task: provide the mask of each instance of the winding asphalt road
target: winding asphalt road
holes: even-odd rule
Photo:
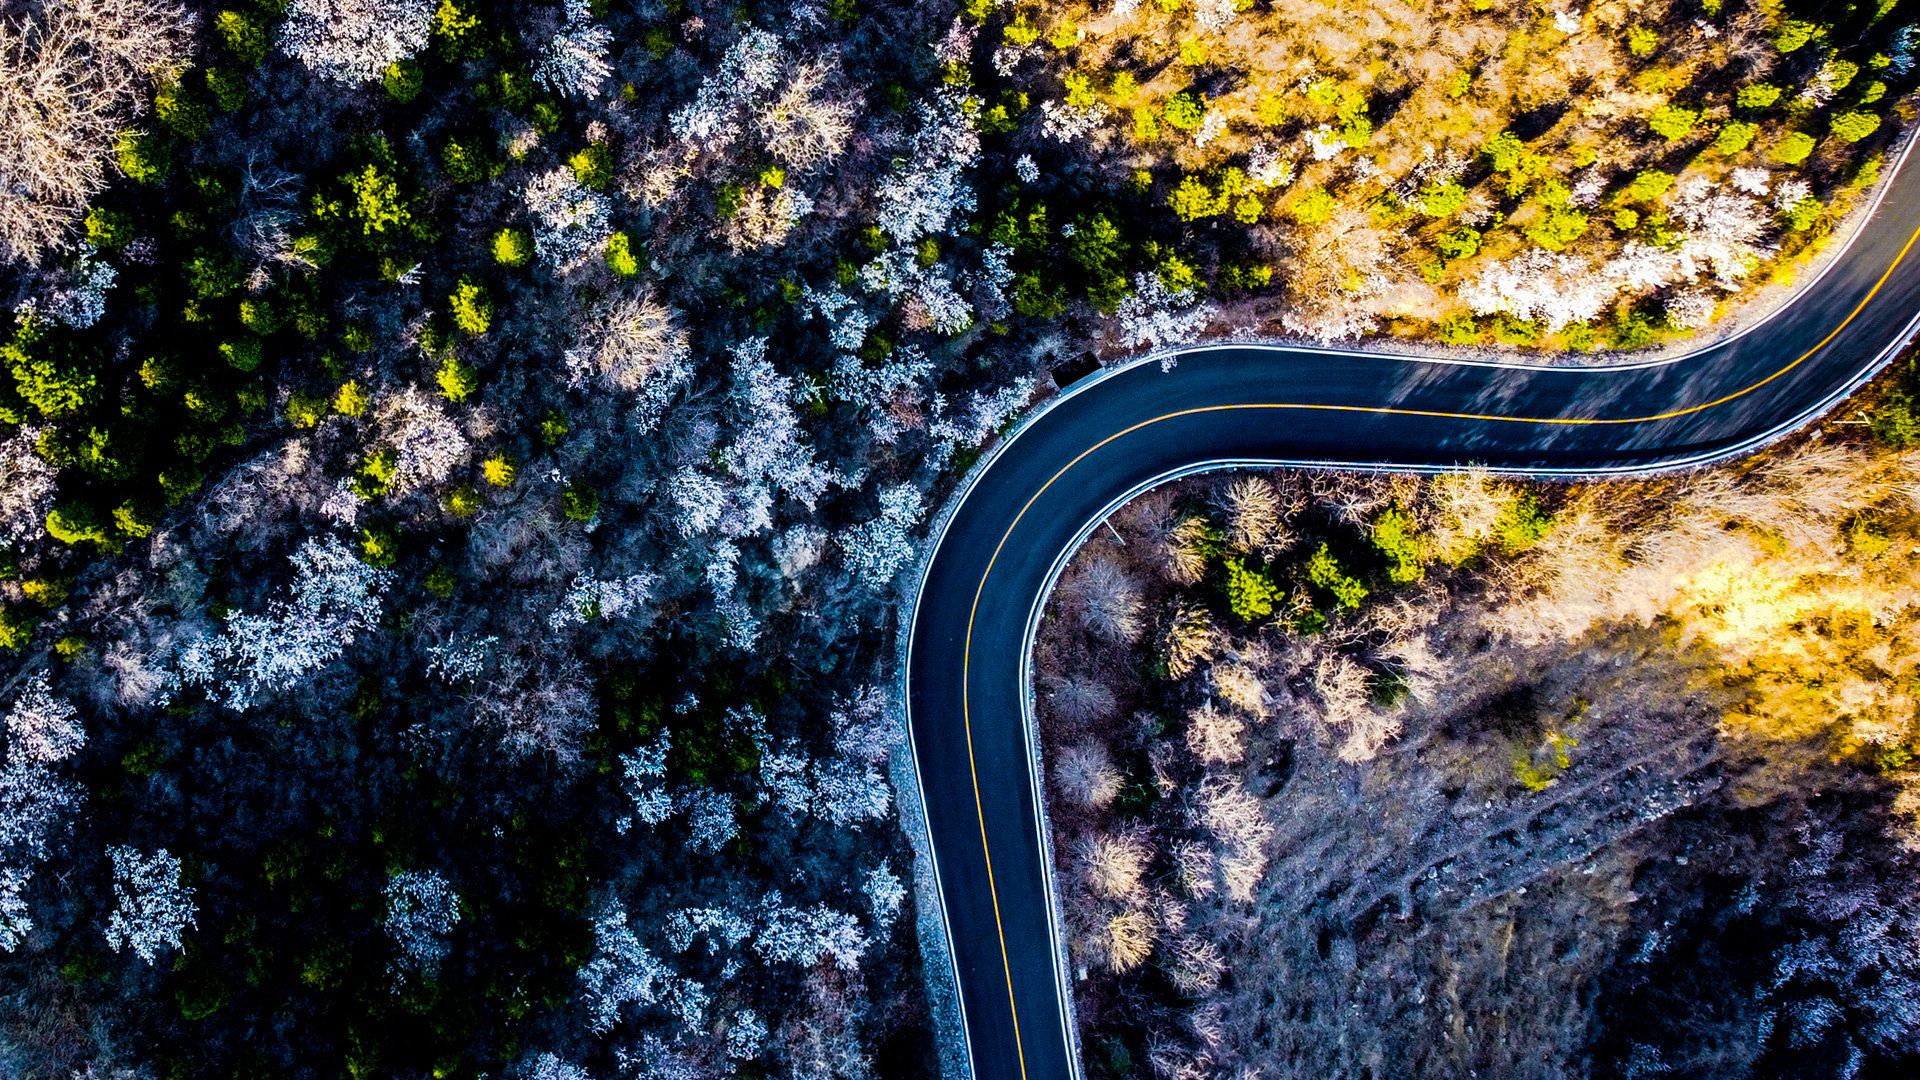
[[[1505,472],[1588,476],[1650,471],[1727,459],[1810,422],[1881,369],[1913,333],[1920,304],[1920,169],[1907,153],[1849,248],[1792,302],[1742,335],[1676,360],[1625,367],[1585,368],[1464,363],[1313,348],[1202,346],[1180,351],[1176,367],[1139,362],[1078,385],[1027,422],[974,476],[938,537],[911,614],[906,677],[907,706],[974,1074],[983,1080],[1078,1077],[1080,1070],[1051,882],[1040,830],[1038,786],[1029,735],[1026,664],[1041,602],[1067,556],[1105,515],[1131,495],[1176,474],[1240,462],[1438,469],[1476,462]]]

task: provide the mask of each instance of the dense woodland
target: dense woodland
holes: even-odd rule
[[[1903,372],[1871,400],[1871,444],[1858,426],[1835,426],[1741,465],[1665,480],[1583,487],[1523,486],[1472,473],[1438,477],[1239,474],[1185,481],[1137,500],[1074,557],[1052,602],[1036,659],[1041,724],[1082,1031],[1092,1075],[1200,1077],[1257,1069],[1298,1076],[1887,1077],[1912,1075],[1920,1020],[1920,778],[1915,688],[1920,656],[1920,479]]]
[[[1111,8],[990,3],[418,0],[0,0],[0,917],[0,1077],[893,1077],[935,1069],[916,935],[915,871],[889,776],[901,737],[892,658],[902,589],[932,513],[996,435],[1057,383],[1140,348],[1227,330],[1331,338],[1391,332],[1451,346],[1626,349],[1686,334],[1806,261],[1869,190],[1908,118],[1915,36],[1899,6],[1386,4],[1120,2]],[[1333,524],[1328,501],[1385,499],[1372,481],[1314,478],[1309,518],[1333,546],[1275,578],[1297,547],[1229,548],[1214,510],[1196,511],[1192,580],[1273,593],[1265,626],[1314,653],[1346,694],[1335,757],[1292,773],[1338,785],[1451,728],[1355,703],[1419,688],[1413,669],[1334,642],[1379,615],[1384,506],[1399,498],[1407,544],[1432,541],[1432,494],[1407,489]],[[1064,830],[1100,830],[1115,806],[1159,829],[1193,806],[1249,831],[1215,854],[1225,891],[1161,902],[1169,877],[1100,893],[1146,950],[1132,966],[1087,951],[1089,970],[1139,971],[1162,937],[1199,949],[1195,999],[1267,1015],[1205,976],[1209,953],[1258,943],[1244,909],[1286,808],[1191,772],[1141,771],[1184,721],[1171,712],[1086,762],[1100,792],[1119,769],[1124,792],[1059,809]],[[1168,986],[1088,976],[1099,1069],[1126,1076],[1226,1060]],[[1770,882],[1845,880],[1892,865],[1861,785],[1750,832]],[[1739,893],[1653,915],[1619,888],[1605,909],[1629,941],[1667,940],[1640,969],[1587,958],[1605,1010],[1698,985],[1663,969],[1711,951]],[[1604,744],[1629,754],[1643,729],[1559,761],[1539,711],[1564,704],[1473,664],[1487,694],[1507,694],[1542,785]],[[1616,1047],[1558,1030],[1546,1054],[1684,1071],[1690,1028]],[[1355,932],[1278,942],[1275,957],[1342,956],[1368,942],[1386,872],[1344,885]],[[1498,526],[1520,543],[1641,524],[1572,512],[1565,492]],[[1194,599],[1178,688],[1220,678],[1212,593]],[[1797,1008],[1847,1010],[1806,1044],[1827,1055],[1876,1005],[1795,989]],[[1117,673],[1079,686],[1088,720],[1164,688]],[[1289,983],[1308,1027],[1364,1000],[1339,984]],[[1906,541],[1888,494],[1854,504],[1845,534]],[[1827,934],[1839,916],[1768,896],[1768,926]],[[1906,768],[1895,740],[1862,726],[1841,757]],[[1798,772],[1764,772],[1747,812],[1811,789]],[[1911,393],[1896,390],[1875,416],[1887,439],[1912,439]],[[1751,1016],[1734,1010],[1718,1048],[1758,1056]],[[1822,715],[1783,684],[1749,713],[1761,728],[1776,706]],[[1761,1002],[1785,1042],[1818,1025]],[[1467,740],[1488,760],[1503,785],[1507,743]],[[1513,944],[1544,965],[1551,936]],[[1705,896],[1684,876],[1657,896]],[[1434,579],[1485,569],[1464,555]]]

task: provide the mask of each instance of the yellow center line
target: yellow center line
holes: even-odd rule
[[[982,575],[971,607],[963,649],[962,694],[963,724],[990,893],[1005,976],[1021,1078],[1026,1079],[1026,1073],[1017,1008],[989,844],[971,734],[969,681],[972,632],[986,583],[1002,550],[1028,511],[1059,478],[1089,456],[1126,435],[1164,421],[1197,414],[1243,410],[1325,411],[1564,426],[1640,424],[1672,419],[1708,410],[1745,396],[1787,374],[1827,346],[1866,308],[1920,239],[1920,228],[1916,228],[1889,266],[1861,300],[1824,338],[1791,362],[1761,380],[1707,403],[1650,415],[1625,418],[1527,417],[1372,406],[1296,403],[1243,403],[1189,408],[1150,418],[1118,431],[1080,453],[1048,479],[1023,506],[997,544]],[[1036,806],[1036,813],[1044,813],[1044,807]],[[1048,867],[1040,868],[1043,874],[1052,872]]]

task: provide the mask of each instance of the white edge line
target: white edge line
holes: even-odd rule
[[[1843,260],[1920,144],[1910,130],[1896,162],[1848,233],[1847,238],[1812,278],[1796,286],[1793,295],[1752,324],[1727,337],[1674,356],[1629,364],[1554,364],[1432,356],[1422,354],[1260,342],[1223,342],[1159,347],[1083,378],[1028,412],[971,467],[929,529],[930,540],[915,570],[915,585],[897,679],[906,738],[922,808],[922,828],[933,869],[955,1004],[962,1027],[961,1050],[969,1075],[975,1075],[964,999],[953,941],[912,730],[909,682],[917,620],[928,574],[944,540],[947,525],[961,510],[981,479],[1022,434],[1061,403],[1109,379],[1145,364],[1199,352],[1250,349],[1455,366],[1537,371],[1601,372],[1647,370],[1693,359],[1747,337],[1792,307]],[[1705,466],[1748,454],[1799,430],[1880,373],[1920,330],[1919,312],[1898,335],[1852,378],[1825,399],[1786,422],[1730,447],[1684,459],[1670,459],[1644,465],[1575,470],[1541,468],[1491,469],[1492,474],[1572,481],[1654,475]],[[1038,745],[1031,732],[1029,664],[1038,615],[1069,558],[1103,520],[1124,503],[1159,484],[1188,475],[1234,468],[1318,468],[1373,472],[1445,473],[1462,466],[1407,466],[1388,463],[1298,459],[1218,459],[1166,472],[1131,490],[1082,527],[1076,540],[1057,560],[1045,586],[1032,604],[1022,662],[1023,734],[1032,764],[1038,765]],[[1029,777],[1036,794],[1036,824],[1044,856],[1050,855],[1050,839],[1037,769]],[[1057,899],[1051,861],[1043,869],[1050,923],[1055,923]],[[1084,1077],[1076,1029],[1067,1032],[1073,1080]],[[1066,975],[1066,960],[1055,924],[1051,935],[1056,969]],[[1070,985],[1063,978],[1059,987],[1064,1025],[1072,1011]]]

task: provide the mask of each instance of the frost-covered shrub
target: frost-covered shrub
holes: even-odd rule
[[[413,974],[431,975],[450,951],[449,935],[459,920],[459,899],[450,882],[436,871],[405,871],[390,879],[385,893],[386,907],[385,929],[397,952],[392,971],[401,979]]]
[[[1667,299],[1664,305],[1664,313],[1668,322],[1677,329],[1686,330],[1699,328],[1710,322],[1717,305],[1711,294],[1701,288],[1686,288],[1676,292]]]
[[[182,862],[162,847],[149,857],[126,845],[110,848],[108,854],[113,862],[115,905],[104,931],[108,946],[117,951],[133,950],[145,963],[152,964],[162,951],[183,945],[183,930],[195,924],[196,907],[190,890],[181,881]]]
[[[0,764],[0,951],[12,951],[33,927],[24,893],[38,864],[47,857],[52,832],[81,801],[81,790],[53,771],[53,767],[69,758],[84,745],[85,735],[72,705],[50,693],[44,670],[28,677],[6,719],[5,761]]]
[[[97,260],[95,248],[83,244],[77,253],[73,266],[64,273],[54,288],[34,305],[35,310],[67,326],[85,328],[95,325],[105,313],[108,293],[117,281],[117,271],[111,264]]]
[[[342,82],[360,83],[378,80],[390,65],[413,56],[428,44],[436,0],[291,0],[279,32],[281,49],[322,76]]]
[[[219,633],[195,638],[183,648],[178,659],[179,680],[187,685],[203,687],[209,699],[233,709],[246,709],[260,693],[289,690],[309,674],[339,657],[360,632],[377,625],[392,574],[365,564],[340,540],[331,537],[306,541],[290,558],[296,575],[285,599],[271,602],[265,615],[231,612]]]
[[[461,638],[428,648],[427,673],[450,683],[466,683],[477,677],[484,669],[492,650],[500,644],[500,638],[490,635],[479,639]]]
[[[598,96],[611,70],[607,54],[612,38],[609,30],[593,21],[587,0],[567,0],[565,21],[562,26],[544,45],[535,68],[535,77],[555,92],[565,96],[588,99]]]
[[[674,953],[684,953],[699,939],[705,939],[706,955],[716,955],[722,949],[735,949],[754,933],[754,921],[728,907],[681,908],[668,916],[665,931],[669,947]]]
[[[1458,297],[1477,314],[1488,315],[1502,312],[1520,319],[1545,322],[1549,332],[1555,332],[1567,325],[1592,320],[1605,310],[1619,292],[1619,284],[1594,273],[1589,262],[1577,256],[1551,253],[1538,248],[1529,250],[1512,259],[1487,265],[1473,281],[1459,288]]]
[[[590,1074],[585,1070],[562,1059],[551,1053],[542,1053],[529,1063],[521,1074],[525,1080],[592,1080]]]
[[[768,1034],[767,1026],[757,1013],[750,1009],[743,1009],[736,1013],[726,1032],[726,1054],[732,1060],[751,1060],[757,1057]]]
[[[561,166],[533,178],[523,193],[523,200],[533,220],[535,251],[541,262],[561,273],[569,272],[594,257],[600,256],[611,232],[611,204],[606,195],[584,188],[570,168]]]
[[[1084,139],[1098,129],[1107,112],[1105,105],[1071,106],[1060,100],[1049,99],[1041,103],[1041,133],[1045,138],[1064,143],[1070,143]]]

